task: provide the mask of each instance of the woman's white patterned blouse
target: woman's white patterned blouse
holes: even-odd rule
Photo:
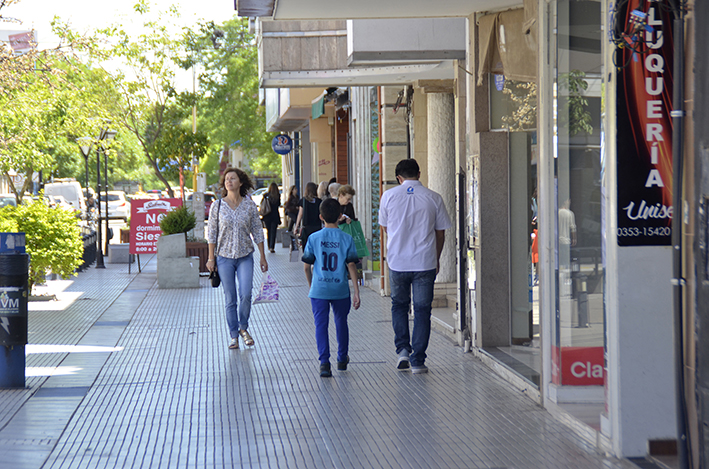
[[[215,255],[233,259],[244,257],[254,251],[252,240],[257,244],[264,241],[263,227],[258,214],[257,206],[250,197],[246,196],[236,208],[232,209],[226,201],[220,199],[211,204],[208,225],[208,242],[212,244],[218,243]],[[217,216],[219,216],[219,239],[217,243]]]

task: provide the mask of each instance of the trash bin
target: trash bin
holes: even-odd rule
[[[28,333],[29,255],[25,253],[25,238],[24,233],[0,233],[0,387],[25,387],[25,346],[28,341]]]

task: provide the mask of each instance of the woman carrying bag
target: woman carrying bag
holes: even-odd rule
[[[254,263],[253,256],[255,242],[260,252],[260,267],[262,272],[268,271],[268,264],[265,257],[263,230],[256,205],[246,193],[253,188],[253,184],[247,174],[236,168],[227,168],[220,179],[223,198],[211,205],[208,228],[209,257],[206,265],[210,272],[217,270],[225,293],[226,314],[231,340],[228,348],[239,349],[239,336],[243,338],[244,345],[250,346],[254,345],[254,340],[248,332],[248,323],[250,318]]]
[[[277,231],[281,221],[278,208],[281,206],[280,197],[280,193],[278,187],[275,183],[271,183],[267,192],[263,197],[270,206],[270,209],[266,215],[262,215],[263,223],[267,231],[268,248],[271,253],[275,253],[275,248]]]

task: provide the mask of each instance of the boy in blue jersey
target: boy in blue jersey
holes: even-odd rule
[[[340,216],[340,205],[336,199],[326,199],[320,206],[320,218],[324,223],[324,228],[310,235],[306,244],[302,258],[310,289],[310,294],[316,331],[316,339],[320,362],[320,377],[331,377],[330,353],[328,333],[329,311],[332,306],[338,344],[337,369],[341,371],[346,370],[349,359],[348,355],[349,335],[347,319],[351,304],[358,310],[360,302],[358,283],[354,281],[354,296],[351,301],[348,279],[348,270],[350,278],[357,279],[356,263],[358,259],[353,238],[339,229],[337,223]]]

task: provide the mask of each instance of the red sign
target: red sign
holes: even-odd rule
[[[597,385],[604,385],[604,347],[559,347],[552,346],[552,383],[559,385],[582,386]]]
[[[182,205],[182,200],[177,198],[155,200],[149,199],[135,199],[131,201],[130,254],[152,254],[157,252],[157,240],[161,235],[160,222],[167,212],[173,210]]]

